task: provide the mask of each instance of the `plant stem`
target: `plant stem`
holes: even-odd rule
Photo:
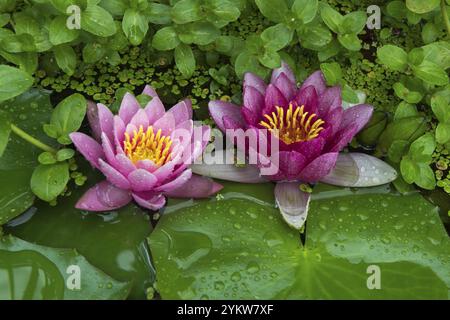
[[[13,124],[11,124],[11,130],[17,135],[26,141],[42,150],[53,153],[55,153],[58,151],[53,148],[33,137],[24,131]]]
[[[444,21],[445,27],[446,25],[447,33],[447,37],[450,38],[450,23],[446,8],[445,0],[441,0],[441,10]]]

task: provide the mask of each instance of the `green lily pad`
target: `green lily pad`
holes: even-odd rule
[[[0,242],[0,288],[0,299],[77,299],[124,299],[128,294],[130,287],[130,283],[119,282],[89,264],[85,258],[72,249],[58,249],[36,245],[11,236],[4,236]],[[75,274],[72,268],[78,268],[79,285],[70,277]],[[69,285],[73,281],[74,285]]]
[[[48,246],[63,248],[74,248],[89,260],[89,262],[113,277],[121,281],[130,281],[134,283],[129,298],[145,298],[146,289],[151,286],[154,281],[154,270],[151,264],[149,251],[146,238],[152,230],[148,214],[136,206],[132,204],[120,209],[108,212],[100,213],[89,212],[76,209],[75,204],[88,187],[74,189],[70,197],[60,198],[56,206],[51,206],[44,202],[39,201],[24,214],[8,224],[5,231],[29,241]],[[89,181],[95,182],[96,178],[92,177]]]
[[[30,178],[34,168],[37,164],[37,157],[42,151],[17,136],[13,133],[10,133],[9,142],[3,155],[0,159],[0,226],[25,211],[33,204],[35,197],[30,187]],[[31,135],[47,143],[51,143],[49,139],[44,133],[42,129],[43,124],[49,121],[52,109],[48,92],[33,89],[15,98],[1,104],[2,110],[7,112],[10,118],[11,122]]]
[[[284,223],[273,203],[273,184],[240,186],[241,191],[234,190],[235,184],[227,184],[219,200],[178,202],[169,206],[149,239],[157,273],[158,288],[162,297],[166,299],[286,299],[343,299],[432,298],[447,299],[450,286],[450,242],[437,213],[437,209],[418,194],[402,196],[391,193],[386,187],[365,189],[354,191],[321,185],[316,186],[307,222],[305,246],[301,244],[300,234]],[[379,270],[380,288],[372,283]]]

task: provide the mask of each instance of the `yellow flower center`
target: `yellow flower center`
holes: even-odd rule
[[[128,158],[134,163],[138,162],[140,160],[152,160],[156,166],[161,166],[169,161],[172,142],[170,137],[162,135],[160,128],[155,135],[152,125],[146,129],[145,133],[142,124],[137,132],[135,129],[131,138],[128,133],[125,133],[124,150]]]
[[[323,129],[322,125],[325,123],[322,119],[318,118],[316,114],[310,114],[304,111],[304,106],[294,108],[291,103],[286,113],[282,107],[276,106],[276,113],[275,111],[270,114],[265,114],[264,117],[267,121],[261,121],[260,125],[266,128],[273,133],[277,135],[279,139],[288,144],[299,142],[308,141],[316,138]]]

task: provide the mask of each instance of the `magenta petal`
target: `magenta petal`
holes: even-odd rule
[[[224,116],[223,118],[223,122],[225,129],[230,129],[234,130],[239,129],[243,129],[241,121],[237,121],[234,119],[228,116]]]
[[[316,71],[307,78],[303,83],[301,87],[301,89],[302,89],[308,86],[314,86],[316,89],[317,94],[320,96],[323,94],[327,87],[326,84],[324,77],[321,71]]]
[[[308,162],[309,161],[316,158],[321,154],[323,149],[325,145],[325,140],[319,136],[319,137],[316,138],[311,140],[298,143],[298,146],[295,147],[296,151],[305,156]]]
[[[314,160],[305,167],[300,174],[299,180],[306,182],[317,182],[322,178],[329,174],[334,167],[338,156],[338,152],[332,152],[330,153],[323,154]]]
[[[162,135],[169,136],[170,136],[173,131],[174,129],[175,131],[175,119],[173,114],[171,113],[165,113],[165,115],[157,120],[153,125],[154,131],[157,132],[160,128],[162,132]]]
[[[155,190],[158,191],[162,191],[167,192],[178,188],[185,184],[191,177],[192,176],[192,172],[190,169],[186,169],[188,170],[183,171],[180,175],[173,180],[156,188]]]
[[[113,130],[114,126],[113,115],[109,108],[102,104],[97,104],[98,110],[98,115],[100,126],[101,131],[107,135],[108,139],[112,142],[114,138]]]
[[[149,96],[153,98],[158,96],[156,92],[153,88],[154,87],[152,87],[148,85],[147,84],[142,92],[142,94],[148,95]]]
[[[266,114],[276,106],[285,107],[289,104],[287,100],[283,94],[275,85],[271,84],[267,87],[265,98],[265,108],[263,111],[264,114]]]
[[[172,159],[172,160],[162,166],[161,166],[152,172],[153,175],[160,181],[165,181],[172,173],[176,164],[177,160],[178,159]]]
[[[356,135],[357,131],[357,126],[355,125],[350,125],[350,126],[342,129],[335,134],[336,138],[328,144],[326,148],[330,152],[338,152],[340,151],[351,142],[354,136]]]
[[[335,87],[327,88],[319,98],[318,108],[318,112],[321,117],[325,117],[327,115],[331,112],[338,108],[342,108],[342,99],[341,90],[340,86],[333,86]]]
[[[128,124],[137,111],[141,109],[139,103],[133,95],[127,92],[124,96],[119,110],[119,115],[126,125],[127,124]]]
[[[306,111],[310,113],[308,114],[317,113],[318,100],[318,96],[316,90],[314,86],[308,86],[306,87],[302,87],[297,93],[294,99],[298,105],[299,106],[304,106]]]
[[[248,72],[249,73],[245,73],[243,83],[244,88],[247,87],[251,87],[255,88],[258,92],[264,95],[266,90],[267,85],[265,83],[260,77],[252,73]]]
[[[271,83],[274,84],[278,78],[282,75],[285,75],[290,82],[291,82],[294,87],[296,87],[296,79],[294,74],[292,70],[289,66],[288,64],[283,61],[282,60],[281,67],[273,70],[271,78]]]
[[[286,176],[288,180],[295,179],[306,164],[306,158],[301,154],[295,151],[290,151],[286,152],[282,150],[279,154],[280,167],[280,171],[282,171]]]
[[[174,198],[206,198],[211,196],[215,194],[221,190],[223,186],[215,182],[209,178],[196,175],[192,175],[192,176],[185,184],[180,187],[164,193],[166,196]]]
[[[126,205],[131,201],[131,197],[128,191],[118,188],[106,181],[103,181],[88,190],[79,200],[75,206],[78,209],[90,211],[107,211],[117,209]]]
[[[119,188],[124,189],[128,189],[130,188],[130,184],[126,178],[120,172],[110,165],[104,161],[100,159],[99,162],[99,168],[100,170],[105,176],[109,182]]]
[[[175,120],[175,124],[177,125],[186,121],[187,120],[192,119],[193,114],[191,101],[188,99],[185,100],[180,102],[175,105],[170,109],[166,112],[173,114]]]
[[[245,107],[242,107],[241,110],[241,114],[247,125],[257,126],[258,122],[258,115],[253,112]]]
[[[150,124],[153,124],[155,121],[164,116],[165,112],[165,109],[163,104],[158,96],[156,96],[152,98],[152,99],[146,106],[144,109],[147,114],[148,120]]]
[[[160,209],[164,206],[166,202],[165,197],[161,194],[159,194],[151,192],[133,192],[132,195],[133,199],[142,207],[155,211]]]
[[[104,154],[103,149],[99,143],[92,138],[82,133],[78,132],[74,132],[69,135],[72,141],[79,152],[90,162],[93,167],[99,168],[99,159],[104,158]]]
[[[243,100],[243,106],[250,110],[256,114],[260,114],[260,113],[264,107],[264,97],[258,90],[253,87],[248,86],[250,87],[244,87]]]
[[[136,162],[136,167],[139,169],[143,169],[154,174],[154,171],[158,168],[153,161],[149,160],[150,159],[146,159],[144,160],[140,160]]]
[[[130,122],[130,124],[132,124],[139,128],[142,126],[144,131],[145,132],[149,125],[149,120],[147,115],[144,109],[139,109],[136,113],[132,118]]]
[[[215,101],[211,101],[208,106],[210,114],[216,124],[220,130],[225,131],[226,129],[223,122],[223,117],[226,116],[232,119],[236,122],[239,123],[243,126],[244,124],[241,114],[241,108],[231,103],[217,100]]]
[[[272,82],[283,94],[286,99],[286,100],[291,101],[293,97],[295,94],[297,88],[295,84],[283,73],[278,76],[274,82]]]
[[[142,169],[137,169],[133,171],[128,175],[128,179],[131,185],[131,189],[134,191],[140,192],[145,191],[150,191],[154,187],[158,180],[157,179],[154,175],[146,170]]]
[[[98,109],[97,104],[91,101],[87,101],[87,116],[89,124],[91,129],[92,135],[97,141],[100,141],[101,137],[101,133],[102,131],[100,125],[98,113]]]
[[[356,125],[356,132],[358,132],[365,126],[372,116],[373,108],[372,106],[365,104],[360,104],[345,110],[344,111],[341,124],[341,128],[345,128],[352,125]]]

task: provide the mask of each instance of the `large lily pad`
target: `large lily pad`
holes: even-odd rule
[[[74,248],[86,257],[88,261],[108,274],[121,281],[133,281],[133,287],[129,298],[144,298],[146,289],[151,286],[154,280],[154,270],[151,264],[149,251],[146,239],[152,229],[148,214],[136,206],[132,204],[118,210],[102,213],[95,213],[75,209],[75,204],[88,187],[84,187],[73,190],[70,197],[58,199],[58,205],[53,207],[44,202],[39,201],[24,214],[11,222],[7,226],[6,231],[26,240],[43,245],[62,248]],[[97,179],[90,173],[92,184]]]
[[[0,159],[0,225],[5,223],[26,210],[32,205],[35,197],[30,188],[30,178],[37,163],[37,157],[41,151],[37,148],[17,136],[13,133],[10,133],[9,142],[4,154]],[[48,92],[33,89],[13,99],[1,104],[0,108],[8,114],[11,122],[31,135],[45,142],[50,143],[49,139],[44,133],[41,126],[48,121],[50,117],[52,108],[50,101]]]
[[[36,245],[11,236],[4,236],[0,242],[0,299],[76,299],[124,299],[128,294],[130,284],[117,281],[89,264],[85,258],[72,249],[58,249]],[[70,277],[74,274],[73,267],[78,268],[80,285],[68,286],[67,283],[72,283]]]
[[[234,190],[235,185],[231,184],[224,189],[222,200],[179,202],[167,207],[166,212],[150,237],[150,244],[157,272],[158,287],[163,298],[174,299],[208,298],[213,299],[313,299],[432,298],[447,299],[450,286],[450,242],[437,213],[437,209],[418,194],[403,196],[390,193],[387,187],[355,190],[333,188],[324,185],[316,187],[306,228],[306,244],[302,245],[299,233],[286,226],[273,204],[272,185],[239,186],[246,196]],[[380,289],[369,289],[372,273],[374,268],[380,271]]]

